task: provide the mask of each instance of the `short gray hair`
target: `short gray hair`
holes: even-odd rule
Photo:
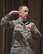
[[[23,5],[24,6],[20,6],[18,10],[20,11],[23,7],[27,7],[28,8],[27,6]]]

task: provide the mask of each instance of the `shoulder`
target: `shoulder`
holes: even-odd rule
[[[30,22],[30,24],[35,25],[35,23],[34,22]]]
[[[36,24],[33,22],[28,23],[34,28],[35,26],[36,28]]]
[[[16,24],[20,21],[16,20],[12,20],[13,25],[14,24]]]

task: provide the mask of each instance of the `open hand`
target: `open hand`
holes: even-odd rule
[[[34,23],[31,23],[25,26],[27,30],[31,30],[34,25]]]
[[[10,12],[9,15],[19,14],[19,11],[14,10]]]

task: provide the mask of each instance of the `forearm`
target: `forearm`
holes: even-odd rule
[[[32,27],[33,38],[35,38],[38,39],[36,38],[40,39],[42,37],[40,32],[34,23],[33,29]]]
[[[9,26],[10,28],[10,23],[9,22],[11,19],[12,15],[6,14],[8,15],[6,15],[1,19],[1,23],[0,23],[2,27],[8,28]]]
[[[19,11],[12,10],[14,11],[11,11],[6,15],[2,18],[1,23],[1,24],[5,24],[9,22],[12,18],[10,17],[13,17],[15,14],[19,14]]]

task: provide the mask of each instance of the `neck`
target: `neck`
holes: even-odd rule
[[[20,17],[19,16],[19,20],[23,22],[23,21],[25,22],[28,21],[23,19],[25,18]]]

